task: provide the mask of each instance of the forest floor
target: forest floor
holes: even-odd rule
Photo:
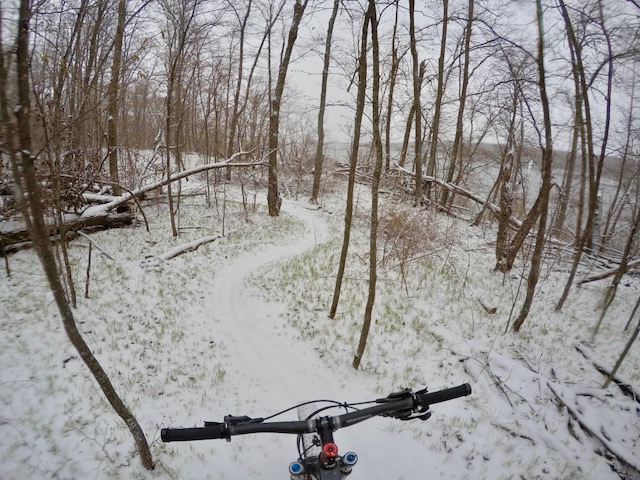
[[[523,258],[507,276],[493,272],[495,232],[491,226],[476,227],[431,211],[418,211],[386,196],[381,207],[379,283],[371,333],[360,371],[350,367],[361,329],[368,286],[368,193],[358,188],[351,248],[336,320],[327,319],[343,236],[343,194],[323,200],[323,209],[285,198],[281,215],[271,219],[260,201],[266,192],[251,193],[244,204],[238,191],[231,190],[208,208],[202,196],[186,197],[180,208],[180,237],[172,238],[165,204],[146,207],[151,232],[139,226],[94,233],[88,298],[84,298],[89,240],[80,237],[69,248],[79,296],[75,316],[83,335],[147,435],[157,467],[152,472],[143,470],[127,429],[110,408],[67,339],[36,255],[28,249],[9,256],[10,276],[4,268],[0,273],[0,479],[287,479],[287,465],[297,457],[294,436],[264,434],[233,438],[231,442],[215,441],[162,444],[161,428],[198,426],[230,414],[263,417],[304,401],[319,398],[353,402],[378,398],[405,387],[435,390],[468,382],[474,390],[472,396],[432,406],[433,416],[426,422],[377,418],[335,433],[341,451],[355,450],[359,457],[352,479],[602,479],[635,478],[633,468],[640,469],[640,405],[614,385],[602,390],[604,378],[593,362],[611,369],[631,333],[622,331],[640,291],[640,281],[626,277],[594,343],[589,342],[608,280],[574,288],[562,312],[553,311],[568,274],[570,252],[549,251],[532,310],[519,335],[508,328],[523,301],[527,269]],[[636,344],[617,375],[637,390],[640,386],[640,351]],[[162,256],[181,244],[213,235],[221,238],[183,255],[164,261]]]

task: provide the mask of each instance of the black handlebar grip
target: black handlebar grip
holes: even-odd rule
[[[178,428],[180,429],[167,428],[161,430],[161,438],[163,442],[186,441],[204,440],[213,439],[219,439],[226,438],[223,424],[219,425],[193,428]]]
[[[425,407],[434,404],[443,402],[464,396],[470,395],[472,392],[471,386],[467,383],[450,388],[430,393],[418,394],[417,397],[419,404]]]

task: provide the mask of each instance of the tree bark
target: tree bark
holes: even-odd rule
[[[449,182],[453,181],[459,157],[461,157],[461,147],[463,132],[463,124],[467,93],[469,81],[470,47],[472,33],[474,10],[475,0],[468,0],[468,8],[464,42],[464,63],[462,75],[462,83],[460,93],[460,101],[456,124],[456,129],[449,167],[447,174],[446,181]],[[453,196],[449,200],[449,193],[446,189],[442,191],[441,204],[445,209],[453,200]]]
[[[294,7],[294,13],[283,58],[280,66],[274,94],[271,104],[271,110],[269,130],[269,153],[268,190],[268,196],[267,194],[269,216],[278,216],[280,211],[281,199],[278,189],[277,166],[279,134],[280,108],[285,85],[287,72],[291,57],[292,52],[297,38],[299,26],[308,2],[308,0],[304,0],[304,3],[300,3],[300,0],[296,0]]]
[[[79,217],[71,221],[65,222],[65,228],[68,235],[73,232],[88,228],[110,228],[132,223],[133,217],[130,213],[118,213],[110,214],[106,213],[102,215],[89,217]],[[9,247],[26,242],[32,241],[31,230],[25,226],[24,228],[5,232],[0,231],[0,236],[5,247]],[[46,232],[51,239],[60,234],[59,226],[57,223],[48,225],[45,221]],[[17,248],[13,247],[8,249],[12,251]]]
[[[436,98],[434,108],[434,114],[432,123],[430,140],[429,161],[427,171],[428,176],[436,176],[437,150],[439,139],[439,128],[441,120],[441,113],[444,90],[444,67],[446,51],[447,35],[449,17],[448,12],[449,0],[443,0],[443,17],[442,34],[438,64],[438,74]],[[425,194],[427,198],[431,198],[431,190],[430,185],[428,185]]]
[[[118,97],[120,81],[120,75],[122,59],[122,51],[124,32],[124,28],[126,13],[126,0],[118,0],[118,18],[114,41],[114,51],[111,69],[111,77],[108,90],[108,123],[107,142],[109,153],[109,173],[114,195],[121,195],[118,164],[117,131],[118,105]]]
[[[340,4],[340,0],[334,0],[333,10],[328,24],[322,75],[322,79],[320,97],[320,103],[318,115],[317,130],[317,141],[314,168],[314,177],[310,202],[317,203],[318,198],[323,167],[324,126],[324,118],[326,106],[327,87],[331,54],[331,49],[334,26]]]
[[[392,57],[391,62],[391,67],[389,77],[389,86],[387,104],[385,123],[384,165],[385,171],[389,172],[391,161],[391,130],[393,107],[394,94],[395,90],[397,74],[400,63],[398,56],[397,37],[399,10],[399,0],[395,0],[395,16],[392,37],[391,53]]]
[[[248,0],[247,10],[242,20],[241,20],[231,1],[230,4],[240,21],[239,55],[238,68],[238,72],[236,80],[236,87],[234,95],[232,113],[229,130],[229,139],[227,149],[227,156],[231,155],[234,149],[235,135],[238,123],[240,95],[243,75],[244,49],[245,36],[246,28],[250,14],[252,5],[252,0]]]
[[[358,69],[358,86],[354,124],[353,141],[350,156],[350,162],[347,191],[347,198],[344,221],[344,228],[343,241],[332,302],[329,314],[329,318],[334,319],[337,311],[346,264],[350,238],[350,233],[353,211],[353,201],[356,171],[359,150],[362,121],[364,111],[367,75],[367,40],[369,19],[369,15],[365,14],[362,30]]]
[[[29,0],[21,0],[19,12],[18,35],[16,44],[17,72],[17,86],[19,107],[15,109],[16,125],[12,128],[13,134],[17,134],[17,147],[20,152],[19,156],[15,154],[16,146],[11,138],[12,150],[11,154],[16,180],[24,194],[20,196],[23,214],[32,232],[33,241],[62,318],[65,330],[72,343],[100,386],[106,398],[129,429],[134,439],[143,464],[148,469],[153,469],[154,465],[145,435],[137,421],[119,397],[105,372],[78,331],[71,309],[67,301],[59,278],[44,219],[44,214],[40,198],[40,188],[36,178],[35,159],[32,153],[30,126],[29,48],[28,39],[30,9]],[[3,116],[8,119],[7,105],[4,101]]]
[[[507,152],[501,167],[499,183],[500,183],[500,209],[498,217],[498,226],[496,236],[496,270],[500,270],[502,263],[507,261],[507,247],[509,244],[509,239],[510,227],[508,222],[511,217],[512,211],[512,204],[513,196],[510,182],[513,165],[513,156],[512,152]]]
[[[377,237],[379,220],[378,215],[378,194],[383,162],[383,151],[380,127],[380,109],[379,105],[380,75],[379,48],[377,25],[377,14],[374,0],[369,0],[369,7],[367,13],[371,27],[373,66],[372,75],[373,79],[372,92],[372,126],[376,157],[372,180],[371,191],[372,195],[369,256],[369,284],[368,295],[365,310],[362,329],[357,350],[352,363],[353,368],[358,369],[365,350],[371,323],[376,294],[377,272]]]
[[[541,0],[537,0],[538,48],[538,56],[537,60],[539,77],[538,84],[544,119],[544,140],[545,144],[542,148],[542,180],[540,200],[540,214],[536,238],[527,285],[526,297],[519,314],[514,323],[513,328],[514,332],[518,332],[522,326],[528,315],[533,301],[541,267],[543,250],[546,238],[546,231],[548,212],[548,207],[551,187],[553,160],[553,140],[551,126],[550,108],[546,88],[546,76],[544,64],[544,37],[543,14]]]
[[[609,68],[607,79],[607,86],[604,135],[599,159],[596,163],[595,156],[593,134],[593,124],[591,118],[591,110],[589,98],[589,87],[582,58],[582,47],[578,40],[566,6],[564,0],[558,0],[567,31],[568,41],[574,45],[576,68],[580,78],[580,98],[584,107],[587,151],[586,162],[589,173],[588,179],[589,191],[587,211],[587,220],[584,230],[578,240],[570,274],[561,297],[556,306],[556,310],[561,310],[568,297],[583,254],[585,249],[591,249],[593,241],[594,224],[598,207],[598,194],[604,161],[611,118],[611,93],[613,78],[613,57],[611,51],[611,42],[605,29],[604,19],[601,26],[606,38],[609,57],[607,61]],[[581,195],[580,202],[584,199]]]
[[[418,59],[417,46],[415,34],[416,27],[415,22],[415,0],[409,0],[409,12],[410,24],[409,28],[410,36],[410,47],[412,60],[413,98],[413,108],[415,122],[414,155],[414,168],[417,180],[422,178],[422,121],[421,92],[421,84],[420,67]],[[421,204],[423,199],[423,186],[421,181],[416,181],[414,194],[416,204]]]

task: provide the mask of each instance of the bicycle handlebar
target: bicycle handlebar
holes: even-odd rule
[[[186,441],[204,440],[225,438],[224,433],[224,424],[220,424],[216,427],[211,426],[205,427],[183,428],[167,428],[161,430],[161,438],[163,442]]]
[[[230,441],[231,436],[259,433],[267,433],[300,434],[318,432],[319,422],[328,422],[323,425],[332,431],[350,426],[376,416],[391,416],[399,412],[410,412],[401,418],[410,419],[410,413],[417,411],[425,412],[430,405],[450,400],[471,394],[471,386],[467,383],[458,386],[427,394],[426,389],[415,393],[408,390],[393,394],[386,398],[376,400],[377,405],[340,415],[323,417],[316,419],[302,421],[270,422],[263,423],[261,419],[251,419],[247,417],[238,417],[226,416],[224,423],[214,422],[205,422],[205,427],[185,428],[166,428],[161,430],[161,438],[163,442],[188,441],[215,439],[226,439]]]
[[[416,395],[419,403],[426,407],[430,405],[439,403],[461,397],[470,395],[472,393],[471,386],[467,383],[457,386],[430,393],[417,393]]]

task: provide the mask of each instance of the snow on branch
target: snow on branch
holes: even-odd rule
[[[620,266],[613,268],[605,270],[596,274],[591,275],[579,281],[577,284],[578,286],[591,282],[608,278],[615,275],[620,270]],[[640,266],[640,259],[629,262],[626,266],[625,272],[628,272],[633,269]]]
[[[480,205],[485,205],[494,215],[498,215],[500,212],[500,207],[484,199],[470,191],[459,186],[451,182],[446,182],[431,176],[423,175],[421,180],[425,183],[434,183],[450,191],[470,199]],[[405,168],[395,164],[394,169],[395,170],[407,176],[415,177],[415,173]],[[509,217],[509,222],[518,229],[521,225],[521,221],[513,217]]]
[[[213,236],[209,236],[190,242],[179,245],[162,254],[159,258],[164,261],[168,260],[183,254],[189,252],[197,250],[200,246],[214,241],[222,237],[218,235]]]
[[[246,167],[263,166],[267,164],[263,161],[256,161],[240,163],[235,161],[237,158],[251,154],[254,150],[237,152],[228,159],[222,162],[211,164],[200,165],[191,169],[185,170],[173,175],[168,179],[164,179],[154,183],[145,186],[131,192],[127,192],[120,196],[114,197],[106,203],[89,207],[82,214],[83,217],[89,217],[101,215],[134,198],[140,195],[164,186],[170,183],[192,175],[214,169],[230,167]]]

